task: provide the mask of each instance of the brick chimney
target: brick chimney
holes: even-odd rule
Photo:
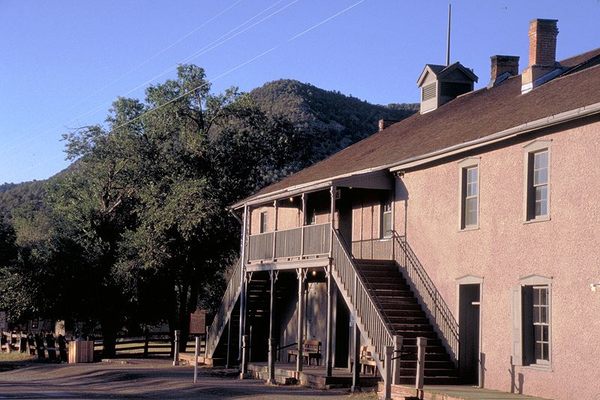
[[[510,77],[518,75],[519,65],[519,56],[495,55],[491,57],[491,78],[487,88],[491,88],[500,84]]]
[[[556,57],[556,42],[558,31],[557,24],[557,20],[547,19],[535,19],[530,22],[529,33],[529,39],[530,43],[529,50],[529,63],[522,75],[522,93],[526,93],[538,85],[535,81],[557,68]]]
[[[378,122],[378,130],[379,132],[385,129],[395,123],[400,121],[396,120],[380,119]]]

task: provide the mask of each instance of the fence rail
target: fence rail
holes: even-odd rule
[[[135,357],[166,356],[172,355],[173,349],[173,337],[171,333],[166,332],[160,333],[153,333],[146,335],[139,336],[121,337],[117,338],[115,345],[115,357]],[[94,342],[94,353],[101,353],[103,349],[103,339],[96,339]],[[193,348],[196,342],[190,337],[187,342],[187,346]],[[201,349],[206,345],[206,335],[201,335]]]
[[[380,308],[372,297],[359,274],[351,256],[348,253],[338,232],[334,230],[334,240],[332,248],[332,254],[334,261],[333,265],[334,271],[341,281],[342,286],[350,299],[356,315],[357,321],[370,340],[374,349],[378,366],[383,375],[383,361],[385,354],[385,350],[386,346],[393,346],[393,337],[389,329],[389,325],[384,318],[380,311]]]
[[[207,331],[208,337],[206,341],[206,354],[211,358],[218,345],[220,337],[224,330],[241,291],[242,263],[239,258],[235,263],[234,270],[230,278],[218,310],[214,317],[213,321]]]
[[[459,325],[442,296],[431,279],[408,243],[405,237],[394,234],[394,252],[397,263],[405,272],[405,276],[428,313],[432,321],[432,325],[436,328],[447,348],[455,364],[458,364],[459,350]]]

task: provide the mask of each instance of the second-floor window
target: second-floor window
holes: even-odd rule
[[[528,158],[527,213],[527,220],[533,220],[543,218],[548,216],[548,190],[549,186],[548,165],[548,149],[538,151],[529,153]]]
[[[260,213],[260,233],[264,233],[267,232],[267,213],[268,212],[264,211]]]
[[[478,165],[462,168],[462,180],[461,211],[461,228],[464,229],[478,226],[478,218],[479,184]]]
[[[387,200],[381,206],[381,238],[390,238],[392,235],[392,205],[391,201]]]

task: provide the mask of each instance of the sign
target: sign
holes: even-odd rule
[[[195,312],[190,314],[190,335],[197,335],[206,333],[206,311],[204,310],[197,309]]]

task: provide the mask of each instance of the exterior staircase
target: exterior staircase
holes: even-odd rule
[[[425,384],[458,384],[457,370],[449,355],[403,275],[395,261],[385,260],[355,260],[356,267],[372,298],[377,305],[385,320],[392,335],[399,335],[403,337],[403,343],[401,359],[400,384],[415,384],[417,356],[416,337],[427,337],[425,365]]]

